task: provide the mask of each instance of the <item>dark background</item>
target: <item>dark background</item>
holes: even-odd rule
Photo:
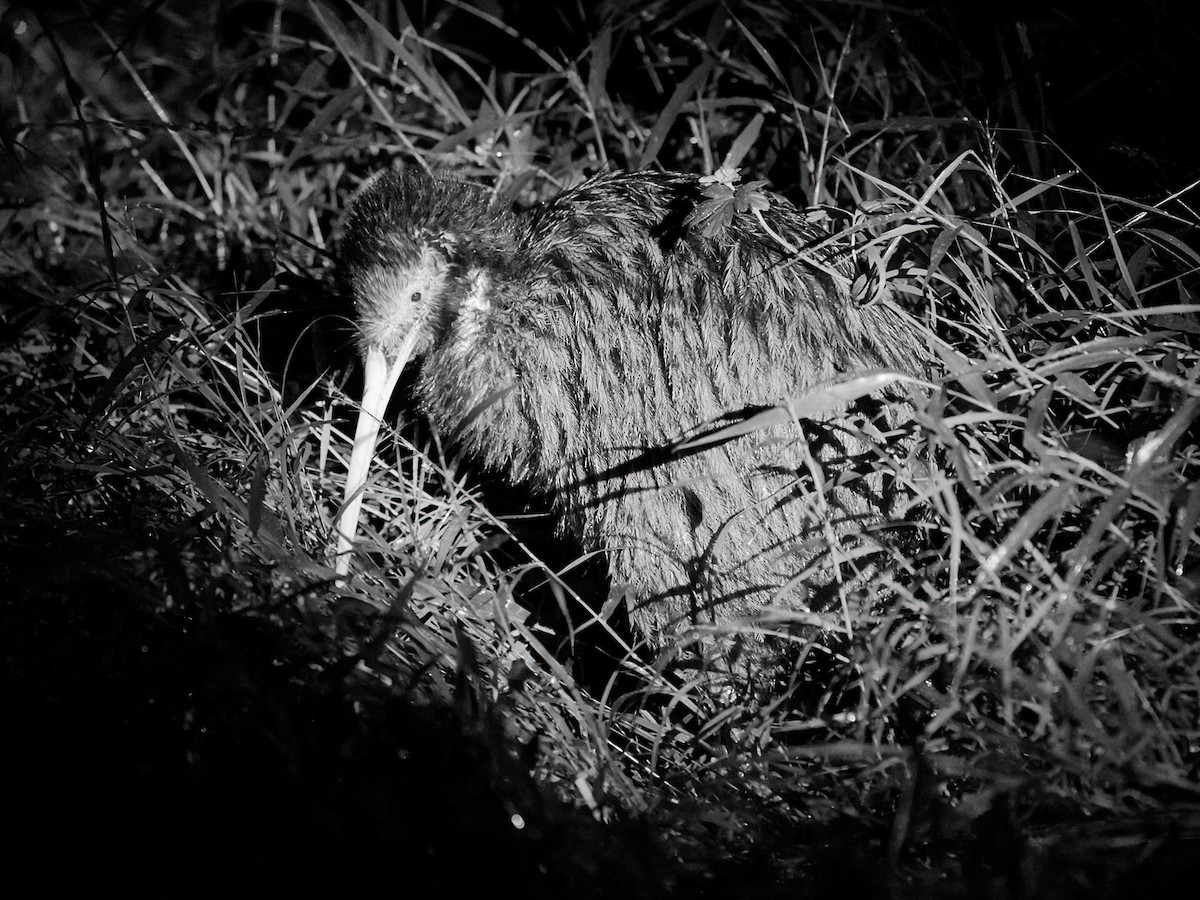
[[[1193,137],[1200,128],[1195,55],[1200,44],[1199,4],[1177,0],[1130,0],[1122,3],[1063,0],[980,2],[974,0],[904,0],[890,3],[863,3],[864,14],[890,16],[901,38],[934,76],[956,85],[964,109],[989,125],[1038,141],[1046,134],[1105,191],[1151,199],[1180,189],[1200,175]],[[575,56],[595,31],[583,23],[637,8],[637,2],[586,4],[483,0],[477,6],[492,9],[540,47]],[[501,67],[522,68],[521,48],[492,45],[488,50]],[[1034,152],[1016,161],[1032,175],[1045,178],[1062,170],[1043,172],[1041,158]],[[423,4],[409,4],[409,15],[420,22]],[[802,4],[844,11],[844,4]],[[736,12],[740,4],[735,0],[728,5]]]

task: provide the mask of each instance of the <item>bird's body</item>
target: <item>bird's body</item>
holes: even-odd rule
[[[472,457],[520,482],[550,492],[563,530],[607,556],[613,584],[633,597],[632,620],[651,643],[660,645],[694,625],[732,622],[772,602],[795,610],[824,604],[814,593],[865,568],[854,547],[866,527],[888,515],[892,498],[873,448],[845,418],[743,438],[684,453],[671,449],[726,415],[780,401],[855,371],[886,367],[916,374],[922,369],[923,343],[913,322],[886,304],[857,307],[832,272],[846,265],[829,252],[806,264],[791,248],[813,245],[816,232],[787,201],[775,197],[763,220],[742,212],[715,238],[688,227],[687,218],[703,198],[698,178],[648,172],[599,175],[527,213],[495,207],[482,189],[416,174],[388,173],[366,187],[348,215],[341,257],[355,299],[367,360],[423,355],[415,394],[424,413]],[[876,404],[877,421],[887,426],[904,407]],[[844,556],[844,572],[828,562],[831,545]]]

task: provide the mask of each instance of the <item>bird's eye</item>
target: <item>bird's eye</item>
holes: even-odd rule
[[[420,291],[416,291],[411,294],[410,298],[411,302],[416,303],[421,302],[422,298],[422,294]]]

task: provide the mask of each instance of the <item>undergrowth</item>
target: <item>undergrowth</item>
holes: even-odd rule
[[[670,862],[634,882],[647,893],[753,862],[780,883],[814,876],[832,835],[851,834],[859,855],[916,870],[931,865],[964,880],[980,846],[982,878],[1055,884],[1059,858],[1104,868],[1120,843],[1054,828],[1195,807],[1200,760],[1200,485],[1196,218],[1183,191],[1150,204],[1107,194],[1053,151],[973,119],[936,63],[915,57],[905,39],[923,20],[850,5],[632,3],[566,19],[553,46],[534,41],[529,10],[457,3],[279,3],[81,5],[65,16],[12,7],[5,15],[3,285],[0,361],[6,575],[25,604],[58,596],[85,623],[88,604],[118,593],[155,622],[153,639],[185,648],[187,628],[243,620],[272,635],[269,651],[300,708],[333,690],[366,722],[380,704],[447,713],[455,739],[485,748],[437,777],[455,781],[477,763],[504,810],[496,828],[528,833],[534,823],[648,823]],[[698,675],[645,652],[622,626],[587,560],[552,563],[526,519],[493,511],[476,473],[405,410],[367,495],[368,538],[348,584],[333,578],[330,535],[348,452],[355,383],[352,319],[334,273],[337,218],[362,178],[398,161],[485,183],[507,202],[534,203],[600,169],[655,166],[709,175],[726,163],[828,220],[864,261],[858,302],[898,302],[926,324],[938,366],[912,428],[912,456],[895,470],[914,494],[907,520],[888,523],[894,565],[815,640],[797,636],[797,678],[770,701],[715,708]],[[8,622],[23,637],[60,628],[12,607]],[[784,609],[752,624],[791,633]],[[32,551],[44,536],[73,558]],[[297,750],[274,724],[262,740]],[[1048,176],[1022,175],[1030,151]],[[76,664],[69,642],[54,668]]]

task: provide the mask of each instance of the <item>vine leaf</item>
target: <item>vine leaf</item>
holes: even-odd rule
[[[740,175],[737,169],[722,167],[712,174],[701,178],[705,200],[699,202],[686,219],[686,225],[697,229],[705,237],[718,237],[726,231],[733,222],[735,214],[754,210],[761,211],[769,208],[771,202],[768,195],[763,189],[767,182],[760,180],[739,184]]]

